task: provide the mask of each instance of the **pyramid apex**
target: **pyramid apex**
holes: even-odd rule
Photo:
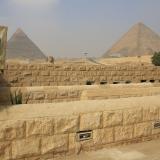
[[[17,31],[22,31],[22,29],[21,28],[17,28]]]
[[[143,22],[139,22],[136,24],[140,25],[144,25],[144,23]]]
[[[24,31],[20,28],[18,28],[15,33],[16,34],[18,34],[23,33],[24,35]]]
[[[149,28],[142,22],[137,22],[139,23],[135,24],[135,26],[141,27],[145,27]]]

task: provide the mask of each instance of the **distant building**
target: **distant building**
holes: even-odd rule
[[[9,40],[7,46],[7,59],[12,59],[33,60],[45,60],[46,58],[46,56],[44,54],[36,45],[21,29],[18,29]]]
[[[115,57],[115,55],[119,57],[134,56],[150,55],[154,53],[156,51],[160,51],[160,36],[154,32],[152,30],[142,23],[138,23],[129,30],[117,43],[112,46],[112,48],[107,51],[103,56],[104,58],[107,57]]]

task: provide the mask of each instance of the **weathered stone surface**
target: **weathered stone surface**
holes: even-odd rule
[[[108,143],[110,143],[114,141],[114,135],[113,128],[107,128],[105,129],[98,129],[93,131],[93,140],[95,145],[104,145]]]
[[[123,120],[125,125],[129,124],[133,124],[138,123],[142,121],[142,109],[128,109],[130,110],[125,110],[123,113]]]
[[[123,124],[122,123],[122,117],[123,119],[122,111],[117,111],[119,110],[115,111],[105,111],[103,114],[103,126],[106,127],[115,126]]]
[[[75,133],[71,133],[70,135],[69,133],[69,153],[72,154],[76,153],[76,151],[77,145],[76,147],[77,143],[77,141],[76,143],[77,139],[76,134]]]
[[[134,137],[135,137],[150,136],[152,133],[152,123],[150,122],[146,122],[144,123],[140,123],[135,125],[134,133]]]
[[[66,155],[62,153],[61,153],[54,155],[54,159],[52,160],[65,160],[66,159]],[[49,158],[49,160],[50,160],[50,159]]]
[[[156,128],[154,127],[155,123],[159,122],[158,123],[160,122],[160,121],[152,121],[152,134],[160,134],[160,128]]]
[[[29,138],[21,140],[13,141],[12,144],[12,158],[15,159],[26,157],[28,157],[33,156],[33,157],[40,154],[40,139],[35,137],[33,138]]]
[[[94,113],[90,113],[81,115],[80,120],[80,131],[89,130],[97,129],[102,127],[101,118],[102,120],[102,114],[101,112],[98,112]]]
[[[35,93],[34,94],[34,98],[32,99],[36,100],[40,100],[45,98],[45,94],[41,92],[37,93],[39,92]]]
[[[68,154],[79,154],[83,149],[83,151],[88,150],[91,146],[92,148],[94,147],[93,138],[93,137],[89,140],[83,141],[79,141],[76,133],[72,133],[70,134],[69,135],[69,150]]]
[[[147,108],[143,108],[143,121],[157,120],[160,119],[159,115],[159,111],[160,112],[158,107],[149,107]]]
[[[119,127],[115,127],[115,141],[119,141],[132,139],[133,137],[134,126],[117,126]]]
[[[5,140],[10,140],[22,138],[25,136],[25,121],[5,121],[5,123],[1,121],[0,124],[0,141]]]
[[[35,135],[53,135],[54,125],[53,118],[36,118],[38,119],[28,120],[27,119],[26,126],[26,135],[27,137]]]
[[[0,160],[9,160],[11,157],[11,147],[10,142],[0,142]]]
[[[47,136],[46,138],[46,136],[42,138],[42,144],[41,148],[42,146],[41,150],[42,154],[50,153],[55,152],[53,153],[62,152],[66,152],[68,149],[68,138],[69,138],[67,134],[65,135],[61,135]]]
[[[93,136],[91,139],[83,141],[79,141],[76,133],[71,133],[73,134],[69,134],[69,152],[67,153],[72,154],[78,154],[82,151],[88,151],[91,149],[89,148],[94,148],[96,147],[93,140]]]
[[[55,132],[56,134],[63,133],[68,133],[77,132],[79,128],[79,116],[59,116],[61,117],[56,117],[55,120]]]
[[[33,157],[25,158],[25,160],[53,160],[54,155],[52,153],[50,154],[46,154]]]

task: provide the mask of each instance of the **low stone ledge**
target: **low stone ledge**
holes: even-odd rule
[[[142,109],[140,108],[136,109],[138,108],[134,109],[135,108],[131,109],[130,109],[123,112],[123,116],[124,120],[123,118],[124,124],[125,125],[129,125],[137,123],[142,122]]]
[[[56,153],[67,152],[68,150],[68,142],[69,144],[68,139],[69,141],[68,137],[69,138],[67,134],[63,135],[58,135],[43,137],[42,139],[41,148],[41,152],[42,154],[51,153]]]
[[[21,140],[17,140],[12,142],[12,159],[15,159],[29,157],[39,155],[40,155],[40,139],[35,137],[33,138],[29,138]]]
[[[25,121],[21,120],[13,120],[8,121],[4,121],[6,122],[0,121],[0,141],[7,141],[17,139],[21,139],[25,137]]]
[[[75,154],[79,153],[81,150],[88,151],[105,147],[109,147],[117,145],[143,141],[155,139],[160,137],[160,128],[155,128],[154,124],[160,121],[160,105],[159,100],[160,96],[149,96],[151,97],[131,98],[127,98],[115,100],[95,101],[84,101],[55,104],[31,105],[22,105],[6,108],[2,108],[0,112],[0,159],[13,160],[20,159],[27,160],[48,158],[52,158],[56,155]],[[86,140],[81,141],[78,137],[78,133],[84,133],[89,131],[93,134]]]
[[[79,116],[58,116],[60,117],[55,117],[55,134],[71,133],[74,133],[79,131]]]
[[[115,126],[122,125],[123,121],[123,113],[121,109],[120,111],[118,110],[114,111],[107,111],[103,112],[103,127],[110,127]]]
[[[102,128],[102,121],[101,123],[102,119],[102,112],[94,112],[96,113],[92,113],[82,114],[80,118],[80,131],[88,130],[92,130]]]
[[[54,122],[53,118],[36,118],[38,119],[27,120],[26,123],[26,135],[27,137],[39,135],[53,135],[54,129]]]
[[[131,110],[128,110],[132,112],[132,109],[132,108],[137,109],[148,109],[157,107],[159,109],[160,104],[159,101],[160,96],[156,95],[158,96],[135,97],[127,98],[116,99],[102,100],[101,101],[97,100],[79,101],[75,102],[52,103],[52,104],[48,103],[44,104],[27,104],[11,106],[0,106],[0,121],[8,120],[21,119],[39,118],[44,117],[52,117],[62,115],[66,116],[67,115],[75,115],[98,112],[106,111],[110,111],[125,110],[128,112],[127,109],[131,109]],[[136,113],[135,116],[137,116]],[[159,111],[158,112],[159,115]]]
[[[121,126],[115,127],[115,139],[116,143],[118,141],[123,141],[133,139],[133,136],[134,126],[132,125],[128,126]]]

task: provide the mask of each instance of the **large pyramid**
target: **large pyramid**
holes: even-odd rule
[[[20,59],[24,60],[26,59],[31,60],[35,60],[46,59],[46,57],[43,53],[25,33],[20,29],[18,29],[9,40],[7,46],[7,59]]]
[[[103,55],[104,59],[106,57],[116,57],[133,56],[137,56],[148,55],[152,54],[156,51],[160,51],[160,36],[154,32],[152,30],[142,23],[139,23],[135,25],[116,43],[116,44]]]

